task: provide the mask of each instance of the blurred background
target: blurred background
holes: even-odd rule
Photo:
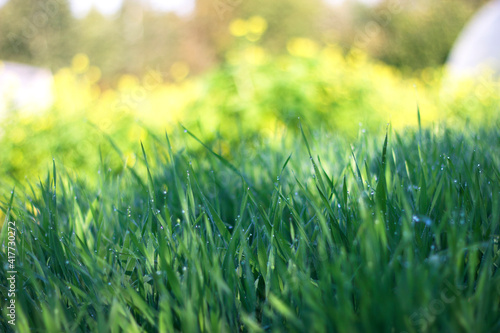
[[[197,132],[206,142],[228,142],[234,145],[247,144],[255,137],[273,137],[285,131],[296,131],[298,116],[314,128],[323,128],[352,140],[367,131],[383,132],[388,122],[395,128],[416,125],[418,102],[422,122],[430,124],[447,118],[450,122],[466,121],[492,126],[491,116],[498,113],[498,89],[487,83],[463,87],[450,96],[446,94],[445,64],[455,41],[468,21],[487,0],[273,0],[92,0],[0,0],[0,174],[18,179],[38,175],[53,157],[78,171],[98,167],[98,149],[105,153],[113,150],[107,142],[111,137],[124,153],[112,163],[111,171],[135,164],[137,144],[153,133],[160,135],[165,131],[176,131],[180,122]]]
[[[321,46],[335,43],[346,53],[355,48],[360,48],[371,57],[402,70],[405,74],[444,64],[451,48],[460,31],[485,0],[313,0],[277,0],[272,2],[260,0],[110,0],[103,1],[83,0],[0,0],[0,58],[48,68],[55,72],[71,64],[73,57],[79,53],[87,55],[93,65],[102,70],[102,84],[113,84],[123,73],[143,75],[149,67],[168,72],[175,63],[181,61],[191,75],[200,74],[227,60],[228,52],[239,46],[244,40],[258,45],[273,55],[287,53],[287,44],[293,37],[307,38]],[[262,20],[244,21],[256,15]]]

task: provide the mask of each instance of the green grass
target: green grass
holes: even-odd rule
[[[328,332],[492,332],[500,330],[500,277],[499,266],[500,202],[500,130],[461,131],[438,127],[397,133],[389,129],[386,138],[362,133],[352,145],[341,138],[324,131],[303,132],[279,141],[257,140],[240,142],[239,149],[225,149],[222,142],[201,143],[188,129],[164,138],[152,135],[137,151],[143,158],[133,169],[124,168],[120,173],[108,172],[110,156],[101,156],[101,167],[92,174],[74,175],[56,162],[48,177],[33,186],[18,185],[12,197],[8,192],[2,202],[3,211],[18,224],[17,327],[18,332],[200,332]],[[0,275],[3,312],[5,305],[6,248],[0,251]],[[2,331],[11,331],[4,315],[0,317]],[[2,241],[7,237],[4,223]]]

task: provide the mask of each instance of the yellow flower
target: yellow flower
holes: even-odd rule
[[[317,43],[312,40],[305,38],[293,38],[287,42],[287,49],[290,54],[294,56],[307,58],[311,58],[315,56],[318,51],[318,47]]]
[[[247,28],[249,32],[258,35],[262,35],[266,30],[268,26],[266,20],[260,16],[254,16],[247,20]]]
[[[126,167],[130,168],[134,167],[135,164],[137,159],[136,154],[135,154],[132,152],[128,152],[125,156],[125,163]]]
[[[79,74],[87,71],[89,66],[89,59],[87,55],[82,53],[79,53],[74,56],[72,60],[72,68],[74,72]]]
[[[125,90],[129,90],[133,88],[139,84],[139,81],[137,77],[133,75],[127,74],[123,74],[120,78],[117,86],[119,90],[123,91]]]
[[[245,20],[239,19],[235,19],[230,23],[229,28],[230,32],[233,36],[240,37],[246,35],[248,32],[247,22]]]
[[[258,65],[263,63],[266,55],[264,49],[260,47],[256,46],[252,47],[250,47],[245,50],[245,60],[249,63],[254,65]]]
[[[247,40],[251,42],[255,42],[259,40],[261,36],[260,34],[250,33],[249,33],[245,36]]]
[[[91,82],[89,83],[96,83],[101,79],[102,73],[99,67],[93,66],[91,66],[88,71],[87,75],[87,79]]]

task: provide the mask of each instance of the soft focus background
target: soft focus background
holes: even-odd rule
[[[0,0],[0,273],[0,332],[381,332],[500,332],[500,85],[500,46],[500,0],[349,0]],[[496,67],[467,68],[479,59],[496,61]],[[487,16],[473,20],[483,27],[466,23],[479,12]]]
[[[78,171],[97,169],[99,152],[106,157],[111,150],[110,138],[121,148],[129,166],[135,164],[138,141],[146,141],[149,132],[177,131],[179,122],[197,132],[203,139],[216,141],[221,138],[235,145],[256,136],[270,137],[297,130],[296,121],[299,116],[315,128],[322,127],[352,139],[365,131],[382,132],[389,122],[395,129],[417,124],[417,103],[423,125],[442,121],[494,125],[491,120],[496,113],[497,89],[486,82],[448,91],[443,68],[453,43],[468,20],[487,1],[475,0],[352,1],[330,0],[279,0],[273,1],[249,0],[112,0],[108,1],[58,0],[2,0],[0,10],[0,151],[0,174],[3,181],[37,178],[53,158]],[[118,158],[113,164],[117,170],[124,166]]]

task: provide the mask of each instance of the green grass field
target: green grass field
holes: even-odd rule
[[[203,143],[192,131],[182,129],[167,136],[152,132],[142,148],[137,142],[138,161],[134,167],[111,173],[110,160],[119,156],[127,164],[117,144],[114,153],[100,156],[100,168],[91,174],[74,174],[56,160],[46,179],[25,186],[20,184],[0,202],[6,218],[0,237],[8,239],[8,220],[17,223],[16,328],[19,332],[441,332],[500,332],[500,248],[500,130],[455,129],[439,126],[397,132],[389,128],[386,137],[362,132],[352,144],[328,131],[317,131],[298,124],[281,140],[257,139],[239,142],[238,147],[223,147],[224,141]],[[6,300],[8,265],[7,249],[0,250],[0,275],[2,298]],[[12,331],[8,316],[0,316],[0,331]],[[7,302],[3,301],[3,313],[7,313]]]

